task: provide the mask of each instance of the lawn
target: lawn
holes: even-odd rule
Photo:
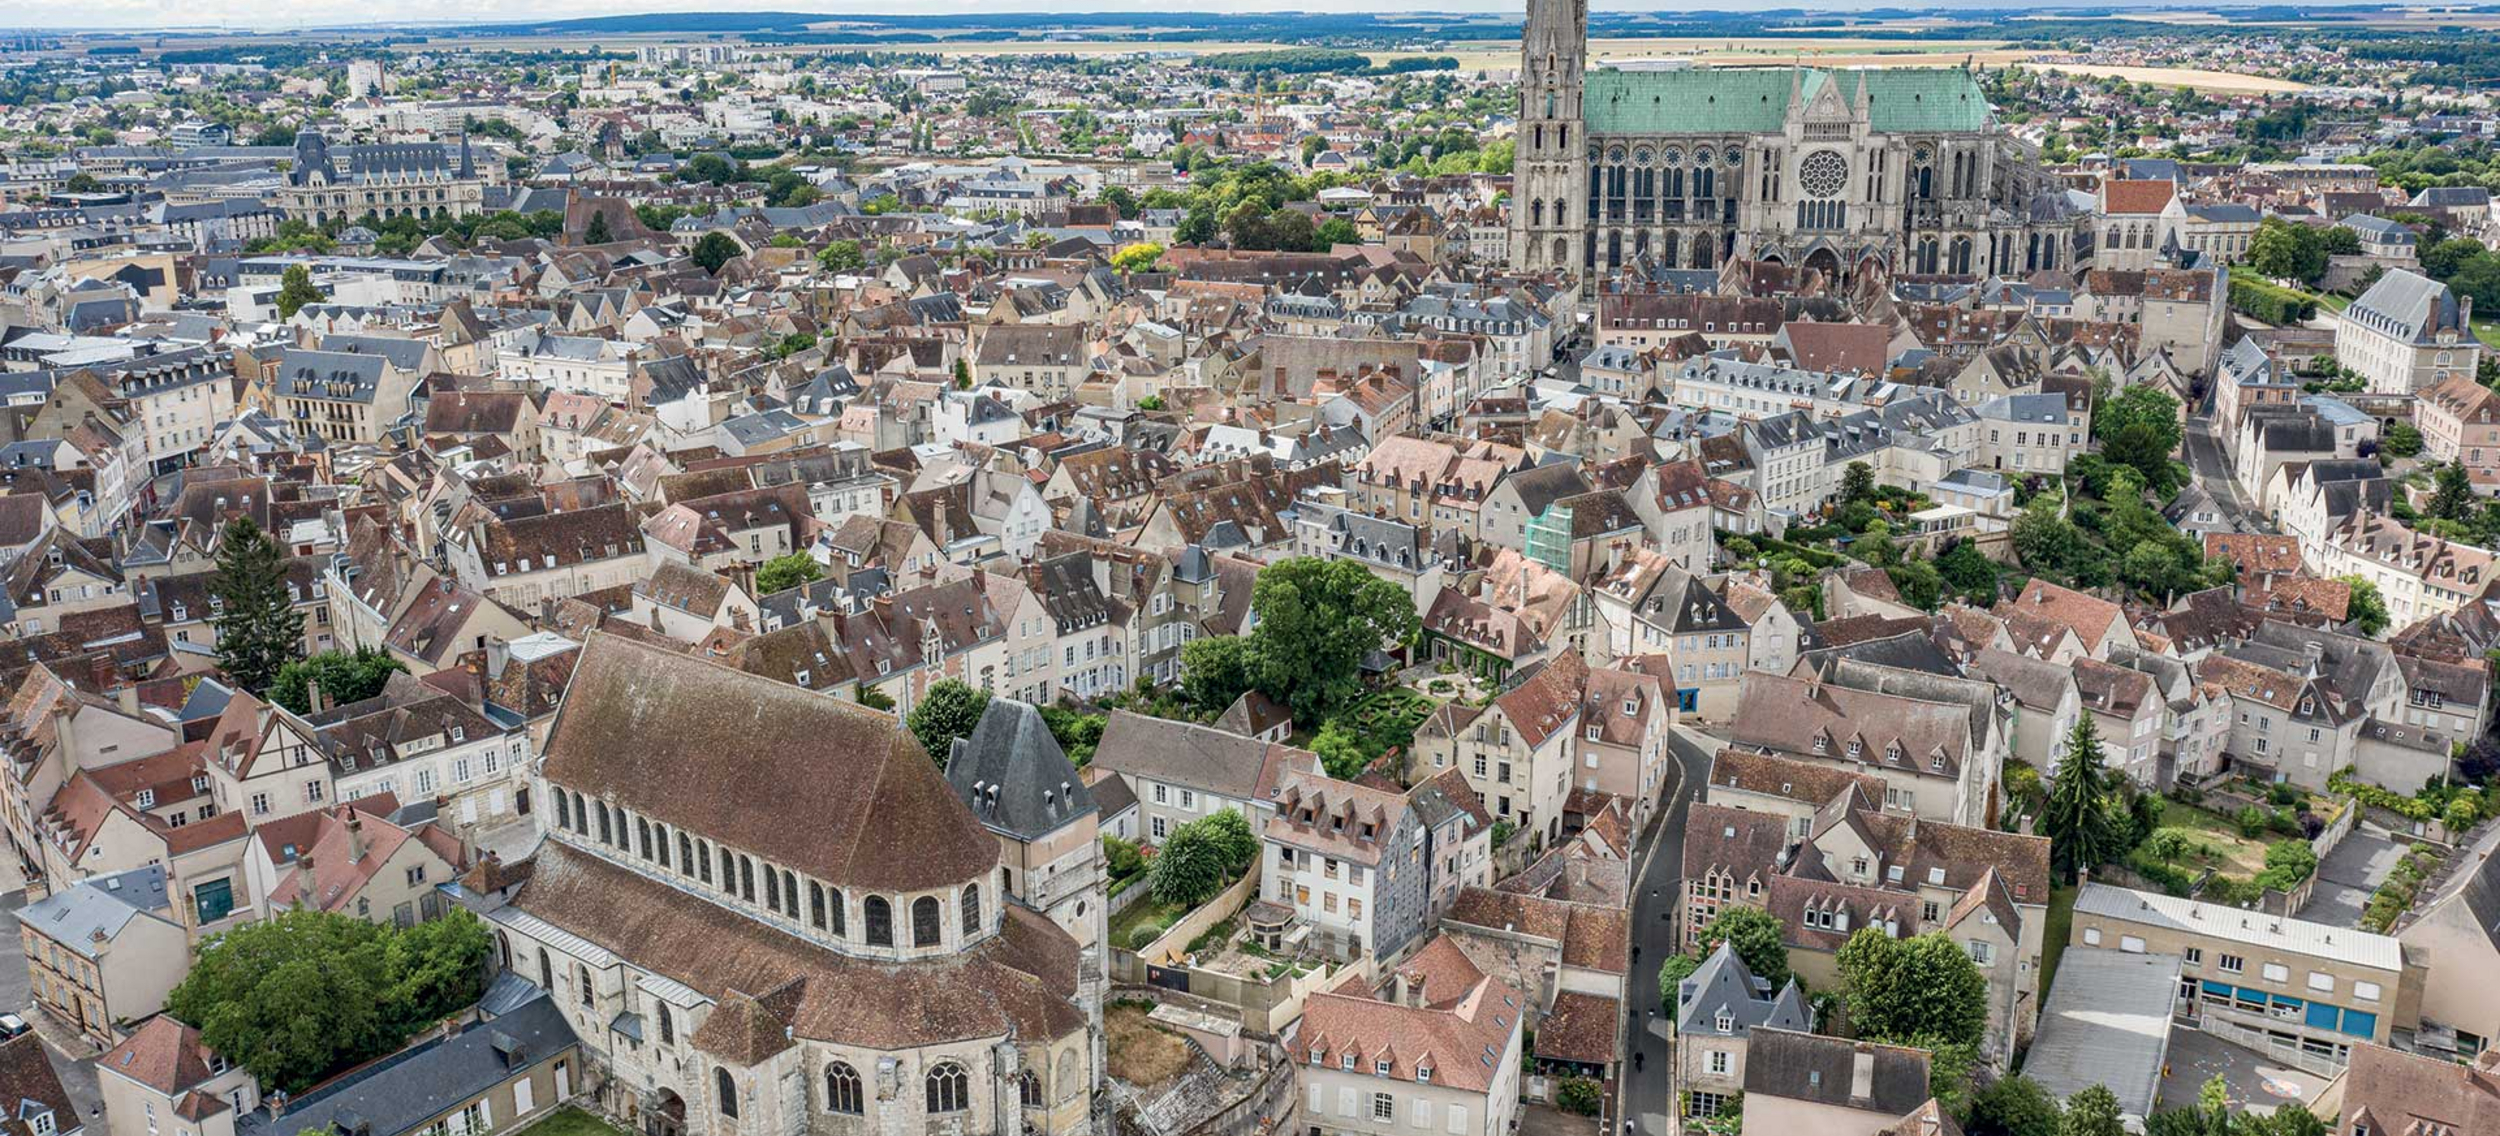
[[[2061,957],[2070,936],[2074,908],[2079,891],[2078,885],[2053,886],[2044,932],[2040,1001],[2045,1002]]]
[[[2191,839],[2204,846],[2202,852],[2194,851],[2178,860],[2178,866],[2194,871],[2209,867],[2223,874],[2251,880],[2265,867],[2266,843],[2264,839],[2252,840],[2241,836],[2236,821],[2212,811],[2172,802],[2163,814],[2163,827],[2188,829]]]
[[[623,1130],[576,1106],[565,1106],[523,1130],[520,1136],[628,1136]]]
[[[1138,899],[1111,919],[1109,926],[1110,943],[1116,947],[1133,949],[1131,938],[1135,928],[1150,921],[1165,928],[1187,913],[1187,908],[1158,902],[1149,895]],[[1150,883],[1139,883],[1134,887],[1147,887]]]
[[[2472,322],[2472,328],[2477,337],[2485,347],[2500,351],[2500,321],[2485,319],[2477,319]]]

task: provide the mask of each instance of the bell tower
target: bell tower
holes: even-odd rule
[[[1577,272],[1582,264],[1588,190],[1587,137],[1581,115],[1586,50],[1587,0],[1528,0],[1519,75],[1520,107],[1511,220],[1513,268],[1530,271],[1557,270]]]

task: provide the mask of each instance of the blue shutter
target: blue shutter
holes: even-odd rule
[[[2358,1037],[2369,1038],[2375,1036],[2376,1014],[2355,1010],[2347,1009],[2343,1011],[2342,1032]]]
[[[2337,1028],[2338,1014],[2339,1008],[2331,1004],[2314,1002],[2308,1006],[2305,1022],[2309,1026],[2322,1029],[2332,1030]]]

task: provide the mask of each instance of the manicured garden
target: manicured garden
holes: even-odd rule
[[[568,1105],[559,1109],[522,1130],[517,1136],[626,1136],[623,1130],[578,1107]]]

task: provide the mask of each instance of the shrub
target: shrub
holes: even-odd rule
[[[1595,1116],[1602,1105],[1602,1091],[1597,1081],[1584,1077],[1566,1077],[1556,1087],[1554,1100],[1557,1106],[1565,1112],[1580,1116]]]
[[[2232,307],[2257,320],[2276,325],[2297,324],[2315,316],[2316,302],[2314,297],[2258,280],[2235,277],[2229,285],[2229,299]]]
[[[2242,806],[2234,816],[2234,822],[2241,836],[2252,839],[2263,833],[2269,822],[2269,813],[2255,806]]]
[[[2277,783],[2268,787],[2267,795],[2271,804],[2278,806],[2291,806],[2301,802],[2304,796],[2298,790],[2288,783]]]
[[[1148,920],[1137,925],[1131,930],[1129,946],[1133,950],[1143,950],[1159,938],[1166,930],[1165,926],[1154,920]]]

